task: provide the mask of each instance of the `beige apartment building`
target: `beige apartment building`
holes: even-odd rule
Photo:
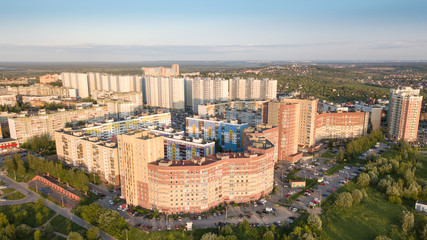
[[[283,161],[289,161],[294,162],[302,158],[302,153],[298,152],[299,139],[301,126],[301,120],[300,122],[301,114],[301,105],[298,103],[291,103],[279,102],[269,102],[267,107],[268,111],[268,124],[279,128],[278,151],[278,160]]]
[[[155,194],[159,194],[156,184],[151,185],[149,181],[149,176],[148,163],[159,160],[164,158],[164,137],[151,134],[150,131],[142,131],[138,132],[133,132],[119,135],[118,140],[119,158],[120,166],[121,194],[125,197],[127,204],[138,206],[138,205],[144,208],[150,209],[157,205],[151,200]]]
[[[413,141],[417,141],[419,123],[423,97],[420,94],[420,89],[413,89],[409,87],[400,87],[397,89],[390,89],[390,98],[389,109],[387,118],[388,124],[388,135],[390,139],[394,140]]]
[[[59,75],[57,74],[48,74],[46,75],[40,76],[39,79],[41,84],[47,84],[58,81],[59,79]]]
[[[362,136],[367,134],[368,127],[369,121],[369,112],[339,112],[324,113],[316,115],[315,130],[315,141],[317,142],[324,139],[341,139],[354,138]]]
[[[265,154],[251,153],[226,153],[211,155],[211,156],[182,161],[160,160],[155,162],[149,163],[150,199],[150,203],[162,212],[167,214],[190,213],[195,213],[206,212],[224,202],[249,202],[260,198],[270,193],[273,187],[274,167],[273,160]]]
[[[64,87],[60,87],[45,85],[35,84],[37,85],[31,86],[20,86],[14,87],[8,86],[4,88],[0,88],[0,94],[26,95],[39,96],[58,96],[66,98],[71,97],[73,97],[73,93],[75,92],[75,89],[68,88]]]
[[[74,131],[70,128],[65,128],[56,132],[55,131],[55,136],[57,155],[59,160],[63,161],[69,165],[80,168],[92,173],[96,173],[100,176],[102,180],[107,182],[115,186],[118,186],[120,182],[119,173],[119,167],[117,143],[109,141],[102,140],[98,137],[93,137],[83,131]]]
[[[163,137],[150,134],[148,130],[131,133],[123,134],[118,136],[119,159],[122,194],[126,200],[127,204],[139,206],[150,209],[155,208],[166,214],[183,213],[197,213],[204,212],[224,202],[247,202],[258,199],[272,192],[274,172],[274,147],[267,139],[261,139],[252,145],[250,152],[242,153],[223,153],[202,157],[196,157],[186,160],[168,160],[164,159]]]
[[[302,147],[308,148],[314,146],[315,142],[315,122],[317,111],[318,99],[282,99],[281,102],[286,103],[294,104],[298,104],[299,106],[298,132],[298,145]]]
[[[0,105],[4,105],[13,106],[18,103],[17,102],[16,95],[0,95]]]
[[[48,134],[53,138],[56,130],[63,129],[68,122],[86,121],[91,122],[101,122],[109,117],[107,106],[95,106],[90,108],[83,108],[81,107],[75,110],[70,110],[60,109],[57,111],[51,113],[44,111],[40,111],[38,115],[24,116],[19,116],[8,118],[8,124],[11,138],[16,139],[21,143],[23,143],[33,136]]]
[[[143,70],[144,75],[149,76],[168,77],[178,76],[180,74],[179,65],[177,64],[172,64],[171,68],[159,67],[142,67],[142,72]]]

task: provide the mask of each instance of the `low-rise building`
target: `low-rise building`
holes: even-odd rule
[[[53,82],[57,82],[59,79],[59,75],[57,74],[49,74],[41,76],[39,78],[41,84],[48,84]]]
[[[415,210],[420,211],[426,213],[427,213],[427,202],[421,201],[416,201],[415,208]]]
[[[304,180],[289,180],[289,184],[291,188],[304,188],[306,185],[306,181]]]

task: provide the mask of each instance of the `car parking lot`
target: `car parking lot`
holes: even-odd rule
[[[304,209],[306,210],[319,204],[327,197],[343,185],[347,181],[354,178],[361,171],[359,167],[351,166],[347,166],[342,170],[331,176],[325,176],[324,173],[334,165],[328,163],[330,159],[317,158],[313,159],[306,159],[294,164],[286,163],[277,165],[275,169],[275,183],[279,189],[278,194],[271,195],[263,201],[241,204],[237,206],[228,205],[226,209],[219,210],[214,213],[195,214],[191,215],[175,216],[160,215],[157,219],[150,214],[140,214],[127,209],[124,200],[116,204],[113,200],[118,196],[113,193],[109,193],[102,199],[98,202],[104,207],[118,211],[120,215],[124,217],[128,223],[144,230],[151,231],[177,229],[184,229],[186,222],[193,222],[193,228],[210,228],[228,224],[237,224],[246,218],[252,226],[267,226],[271,224],[278,226],[291,223],[299,214],[299,209]],[[287,207],[282,206],[283,200],[303,190],[299,188],[290,189],[287,176],[291,170],[298,170],[295,176],[305,179],[311,179],[316,180],[323,177],[323,182],[297,199]]]
[[[330,159],[320,158],[310,158],[308,159],[302,160],[297,163],[291,164],[283,164],[276,171],[275,176],[275,180],[278,185],[280,198],[288,198],[302,190],[302,188],[290,188],[288,181],[290,181],[285,177],[292,171],[298,171],[294,176],[304,179],[308,179],[317,180],[319,178],[323,178],[322,182],[312,190],[308,190],[301,196],[296,199],[291,205],[290,209],[294,208],[307,210],[311,207],[314,207],[320,204],[323,200],[345,184],[345,182],[354,178],[362,171],[359,167],[353,166],[345,166],[344,169],[331,176],[326,176],[325,172],[335,165],[328,163]]]

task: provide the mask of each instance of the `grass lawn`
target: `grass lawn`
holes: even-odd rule
[[[12,223],[16,225],[23,224],[29,225],[31,227],[38,227],[40,226],[54,215],[54,211],[51,210],[45,206],[43,206],[37,210],[35,203],[27,203],[23,204],[8,206],[0,206],[0,212],[4,213],[8,218],[10,220],[14,219]],[[39,212],[43,217],[42,222],[39,224],[36,220],[36,214]]]
[[[333,206],[333,197],[328,199],[322,204],[324,213],[321,216],[323,223],[322,239],[373,239],[379,235],[386,235],[394,239],[407,239],[401,234],[400,221],[400,215],[403,210],[408,209],[403,205],[398,205],[390,203],[386,198],[386,195],[370,187],[367,188],[368,198],[366,201],[347,209]],[[337,191],[339,192],[346,191],[350,191],[357,188],[356,183],[350,182]],[[427,220],[427,217],[416,213],[416,218]],[[412,211],[412,208],[408,210]]]
[[[2,192],[1,196],[2,195],[3,196],[11,193],[17,191],[15,189],[11,188],[8,188],[0,190],[0,192]]]
[[[148,234],[136,228],[132,227],[129,231],[129,240],[162,240],[167,239],[171,234],[174,238],[172,239],[199,239],[203,236],[202,235],[208,232],[218,233],[218,229],[214,228],[208,229],[193,229],[193,231],[184,231],[180,230],[166,231],[157,231],[149,232]]]
[[[344,169],[344,165],[338,164],[334,166],[329,169],[325,172],[325,175],[330,176],[343,169]]]
[[[334,156],[336,155],[332,154],[329,150],[327,151],[320,156],[324,158],[328,158],[331,159],[336,157]]]
[[[71,221],[60,215],[59,215],[52,219],[50,223],[51,223],[54,229],[54,231],[67,235],[68,235],[68,233],[72,231],[81,233],[82,235],[82,232],[85,232],[85,229]]]
[[[289,180],[300,180],[303,179],[295,175],[300,171],[298,170],[293,170],[291,171],[290,171],[286,178]]]
[[[11,194],[6,196],[5,199],[8,200],[17,200],[22,199],[26,197],[25,195],[18,191],[15,191],[15,192]]]

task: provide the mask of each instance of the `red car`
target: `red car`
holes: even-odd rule
[[[316,201],[312,201],[312,203],[317,204],[319,203]]]
[[[290,195],[288,194],[286,194],[285,197],[290,197]]]
[[[320,185],[324,186],[327,185],[323,183]]]

